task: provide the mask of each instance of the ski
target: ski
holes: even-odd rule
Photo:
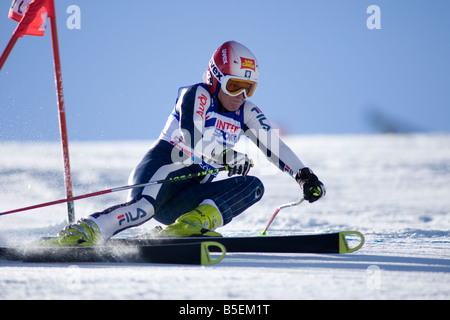
[[[226,256],[226,250],[222,244],[210,241],[199,242],[179,244],[161,244],[148,246],[146,245],[132,246],[125,244],[111,243],[106,245],[90,247],[74,246],[69,247],[45,246],[24,247],[8,248],[4,247],[0,248],[0,260],[40,263],[148,263],[171,264],[210,265],[220,262]],[[212,247],[214,251],[223,253],[217,258],[211,256]]]
[[[360,249],[364,243],[364,237],[359,231],[345,231],[333,233],[306,235],[244,237],[200,237],[178,238],[150,238],[146,237],[126,238],[115,238],[108,240],[105,244],[92,247],[73,246],[69,247],[43,246],[8,248],[0,247],[0,260],[41,263],[152,263],[175,264],[211,265],[222,261],[227,252],[256,253],[321,253],[342,254],[354,252]],[[214,251],[221,253],[219,257],[214,259],[211,255]],[[357,241],[356,245],[350,246],[349,242]]]
[[[112,239],[108,241],[119,244],[125,244],[133,246],[145,246],[175,244],[190,244],[205,241],[213,241],[221,244],[226,248],[227,252],[251,252],[284,253],[328,253],[341,254],[354,252],[360,249],[364,243],[364,237],[359,231],[345,231],[333,233],[306,235],[273,236],[243,237],[200,237],[178,238],[144,238]],[[350,246],[349,241],[358,241],[358,245]]]

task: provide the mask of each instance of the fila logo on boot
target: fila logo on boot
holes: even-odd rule
[[[135,217],[131,212],[127,212],[118,216],[117,218],[119,221],[119,226],[121,226],[125,221],[128,223],[136,221],[141,218],[144,218],[147,214],[143,209],[139,208],[137,208]]]

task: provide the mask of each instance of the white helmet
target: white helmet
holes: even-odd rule
[[[246,98],[250,98],[254,93],[258,84],[259,66],[256,58],[250,50],[243,45],[235,41],[228,41],[219,47],[214,53],[209,63],[205,81],[208,86],[211,94],[217,95],[220,89],[230,96],[237,96],[243,92]]]

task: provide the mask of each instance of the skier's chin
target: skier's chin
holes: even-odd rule
[[[243,94],[234,97],[226,95],[226,94],[221,91],[220,93],[219,91],[219,99],[222,104],[227,111],[233,112],[237,111],[240,107],[245,101],[245,98]]]
[[[239,109],[243,102],[237,102],[235,103],[229,104],[226,106],[224,106],[228,111],[233,112],[237,111]]]

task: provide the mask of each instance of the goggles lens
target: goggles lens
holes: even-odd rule
[[[227,77],[223,83],[222,88],[225,92],[226,93],[231,96],[236,96],[244,92],[245,97],[248,98],[252,97],[256,90],[256,89],[258,82],[256,81],[252,81],[244,79]]]

